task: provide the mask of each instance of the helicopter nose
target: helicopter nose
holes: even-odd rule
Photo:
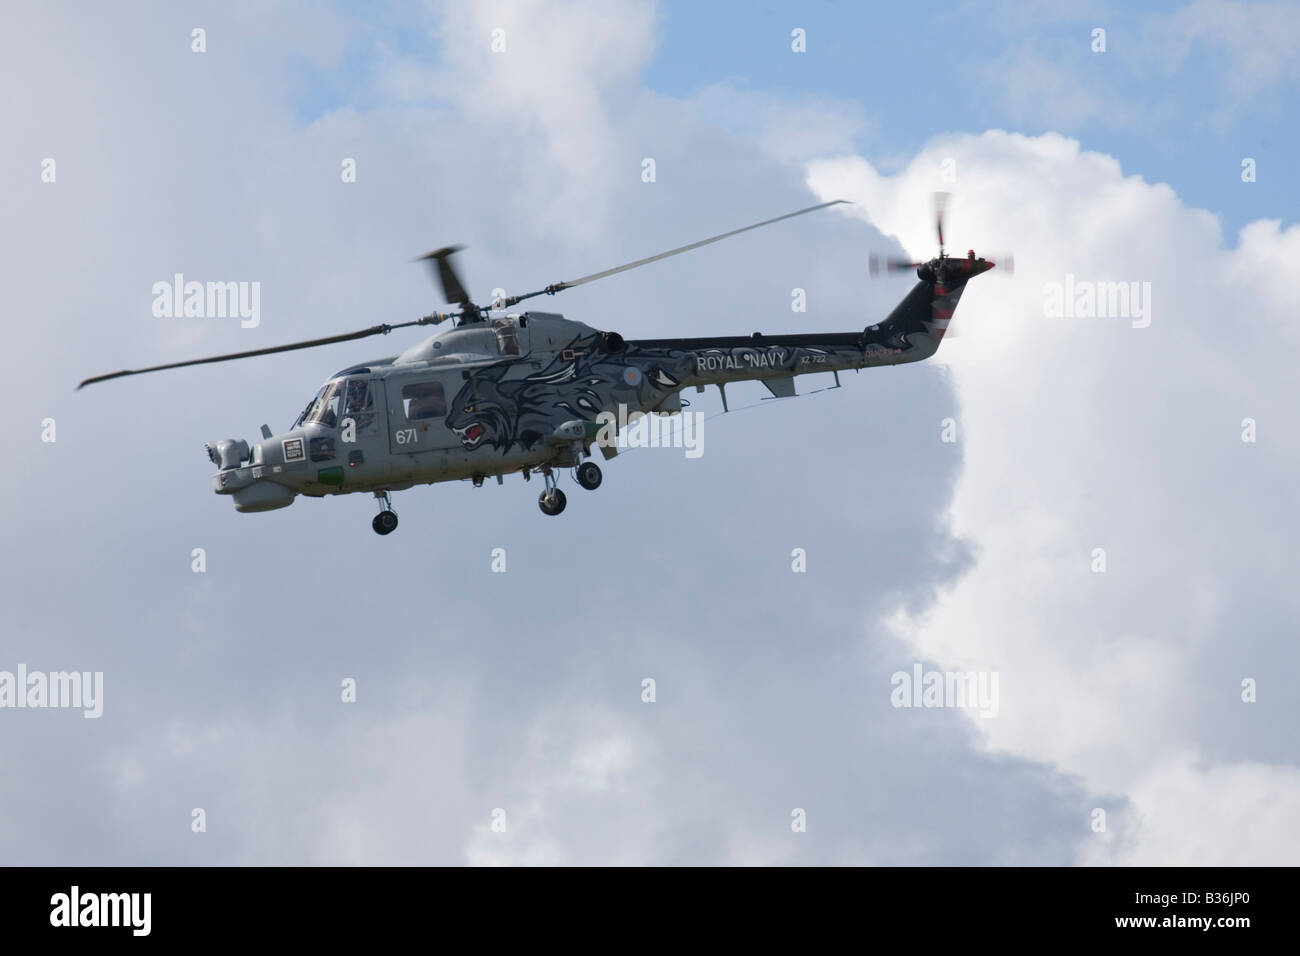
[[[206,443],[205,447],[209,459],[223,471],[237,468],[250,457],[250,450],[247,442],[242,440],[224,439],[214,443]]]
[[[256,513],[279,509],[291,505],[296,498],[296,492],[289,488],[270,481],[256,481],[248,486],[234,491],[232,495],[237,513]]]

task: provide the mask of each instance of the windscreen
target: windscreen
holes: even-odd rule
[[[337,426],[342,389],[340,382],[331,382],[321,388],[295,425],[315,423],[332,428]]]

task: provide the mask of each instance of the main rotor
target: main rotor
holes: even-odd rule
[[[90,384],[126,376],[169,369],[221,362],[346,342],[377,335],[385,335],[396,329],[438,324],[449,319],[458,325],[485,321],[489,312],[502,310],[537,296],[550,295],[702,247],[759,228],[839,204],[848,204],[847,200],[835,200],[808,207],[579,278],[550,284],[541,289],[495,301],[489,309],[472,301],[452,262],[452,256],[464,248],[459,246],[447,246],[419,257],[416,261],[427,261],[435,279],[442,289],[444,301],[458,307],[453,311],[432,313],[408,322],[377,325],[353,332],[266,348],[109,373],[85,379],[78,385],[78,389]]]
[[[445,302],[459,305],[459,311],[444,313],[433,313],[425,318],[436,324],[451,318],[459,325],[483,320],[488,312],[507,309],[521,302],[542,295],[555,295],[562,291],[633,269],[686,252],[756,229],[838,204],[852,204],[845,200],[836,200],[809,207],[743,227],[579,278],[550,284],[539,290],[495,300],[490,308],[485,308],[472,302],[449,257],[464,250],[464,246],[448,246],[423,255],[415,261],[428,261],[433,276],[442,288]]]

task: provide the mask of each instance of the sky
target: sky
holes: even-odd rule
[[[1,709],[0,861],[8,864],[887,865],[1291,864],[1300,862],[1295,546],[1300,530],[1289,481],[1300,465],[1293,406],[1300,234],[1295,222],[1300,29],[1281,3],[963,4],[927,15],[899,5],[544,3],[102,5],[16,3],[0,12],[0,75],[5,87],[0,231],[12,320],[1,359],[16,453],[3,473],[0,670],[103,672],[102,710]],[[534,485],[448,483],[394,494],[399,530],[375,536],[370,496],[342,496],[245,516],[212,492],[203,442],[284,428],[335,370],[415,344],[420,333],[116,381],[74,392],[87,375],[408,321],[443,305],[413,256],[455,242],[472,291],[535,289],[824,200],[852,202],[572,291],[545,306],[627,337],[859,330],[885,316],[911,284],[867,274],[867,254],[933,255],[932,193],[947,191],[949,248],[1015,255],[1015,267],[973,280],[938,354],[928,362],[842,376],[844,387],[771,403],[757,383],[689,398],[707,416],[703,455],[640,449],[609,462],[594,494],[569,484],[564,515],[541,515]],[[260,282],[260,321],[155,317],[152,286],[179,273],[201,280]],[[917,673],[997,675],[997,708],[899,706],[899,679]],[[1052,290],[1133,282],[1135,314],[1053,313]]]

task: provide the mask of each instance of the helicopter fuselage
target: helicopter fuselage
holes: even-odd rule
[[[601,423],[638,414],[674,415],[682,409],[682,390],[749,380],[763,381],[775,397],[793,396],[795,376],[921,361],[935,352],[943,333],[934,316],[951,313],[964,283],[947,290],[923,279],[885,321],[859,332],[628,340],[552,313],[532,312],[467,323],[424,340],[400,355],[347,368],[329,379],[289,431],[250,444],[227,439],[208,449],[220,469],[212,481],[217,494],[231,495],[238,511],[257,512],[288,506],[298,494],[315,497],[356,492],[384,493],[435,482],[523,474],[577,466],[598,445],[608,458],[615,452],[601,436]]]

